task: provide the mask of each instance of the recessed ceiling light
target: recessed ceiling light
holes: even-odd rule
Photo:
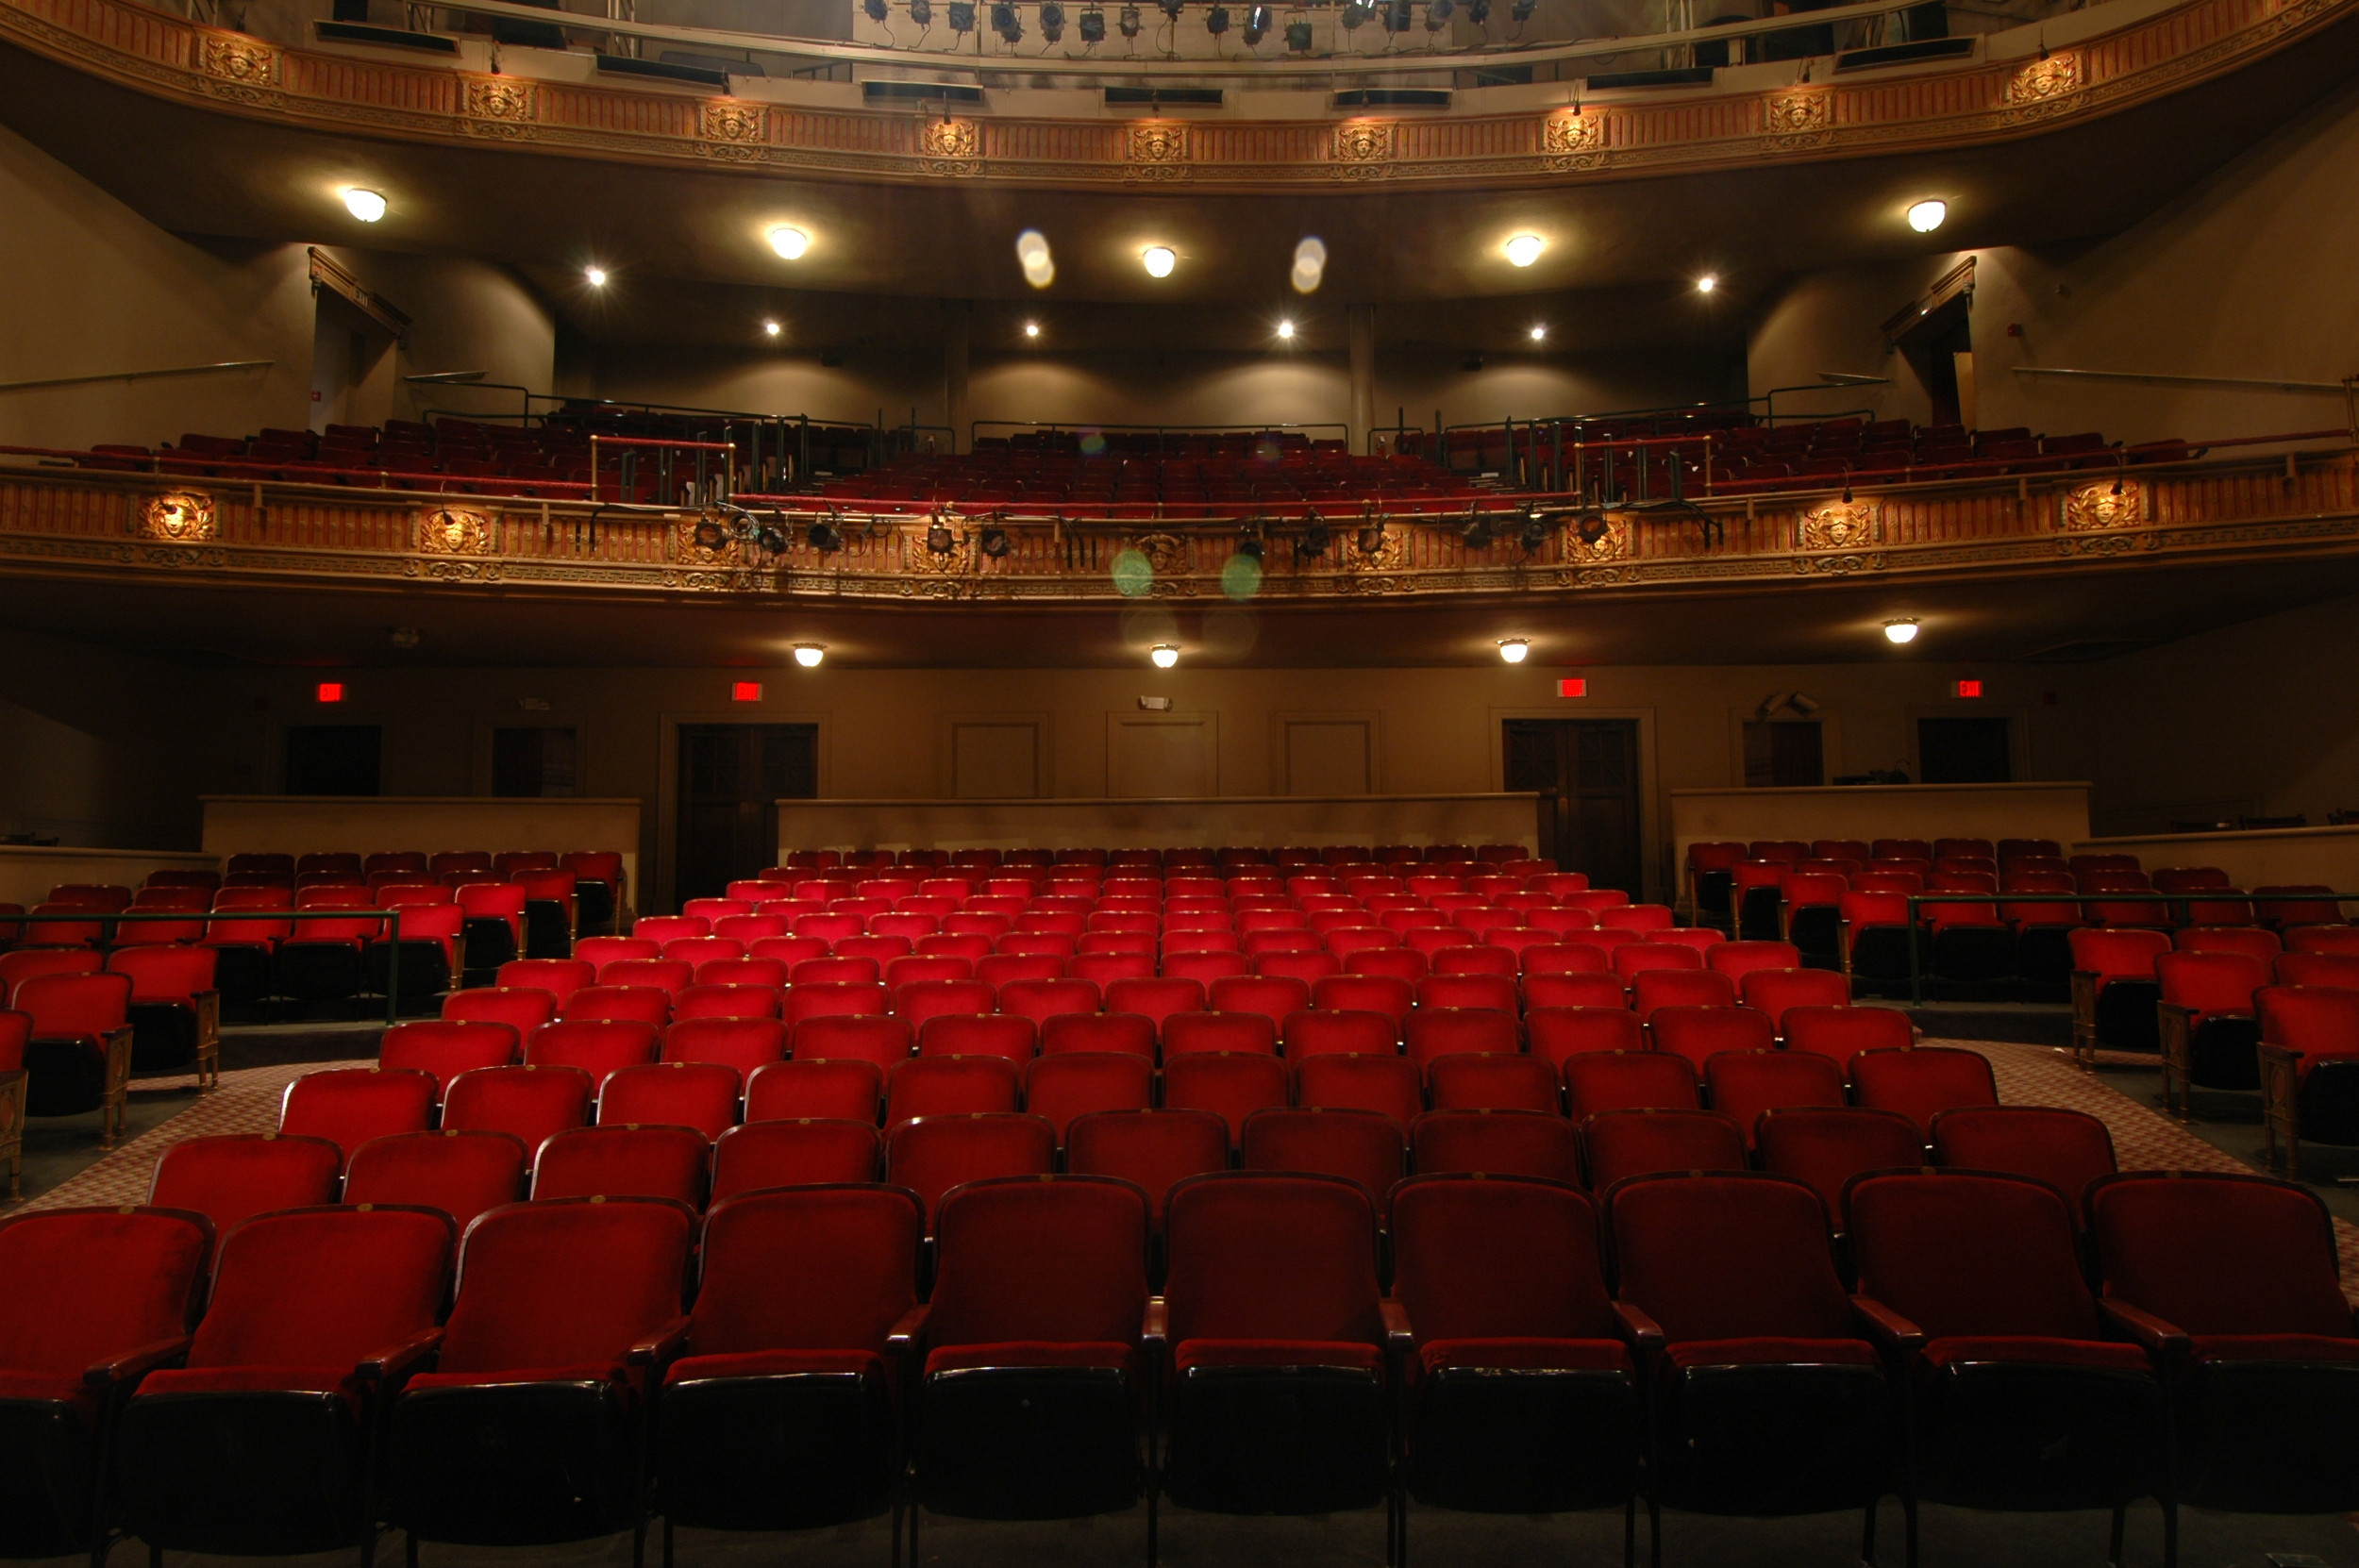
[[[1023,327],[1024,335],[1029,339],[1036,339],[1040,334],[1040,325],[1034,322],[1027,322]]]
[[[1180,650],[1176,644],[1159,643],[1150,648],[1150,658],[1155,667],[1166,669],[1174,667],[1179,660]]]
[[[1547,335],[1547,328],[1545,325],[1534,324],[1530,329],[1530,338],[1535,342],[1544,340]]]
[[[602,288],[609,282],[609,275],[606,269],[594,265],[585,268],[584,277],[592,288]]]
[[[1528,233],[1521,233],[1512,237],[1504,243],[1504,253],[1512,264],[1519,268],[1528,267],[1535,262],[1546,248],[1546,243],[1539,236]]]
[[[782,330],[781,324],[775,320],[766,320],[763,324],[763,330],[766,335],[772,337],[779,336]]]
[[[794,657],[797,664],[805,668],[816,668],[821,664],[827,651],[824,644],[807,642],[795,644]]]
[[[1918,633],[1919,624],[1916,618],[1900,618],[1885,622],[1883,628],[1884,635],[1894,644],[1904,644],[1913,641]]]
[[[1696,279],[1696,288],[1699,292],[1710,293],[1716,289],[1717,279],[1715,275],[1706,274]]]
[[[1290,320],[1281,320],[1278,325],[1276,330],[1277,336],[1282,340],[1293,340],[1296,330],[1295,324]]]
[[[1522,663],[1529,654],[1530,648],[1528,640],[1521,638],[1501,639],[1497,643],[1499,654],[1503,660],[1511,664]]]
[[[1940,227],[1947,216],[1947,203],[1941,200],[1930,199],[1914,204],[1908,209],[1906,216],[1910,226],[1918,233],[1929,233]]]
[[[1162,278],[1169,276],[1176,267],[1176,252],[1168,246],[1155,245],[1143,250],[1141,262],[1151,277]]]
[[[383,217],[387,209],[387,200],[377,192],[361,188],[350,188],[343,192],[343,203],[353,217],[364,223],[376,223]]]
[[[767,237],[774,250],[783,259],[793,260],[801,259],[807,252],[811,239],[803,229],[782,225],[771,229]]]

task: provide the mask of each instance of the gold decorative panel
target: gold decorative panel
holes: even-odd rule
[[[492,553],[494,531],[491,520],[479,512],[455,508],[442,508],[422,512],[418,518],[417,537],[420,553],[441,555],[478,555]]]
[[[194,492],[166,492],[149,497],[141,512],[141,534],[149,539],[186,542],[210,541],[217,537],[214,503],[209,495]]]
[[[2067,492],[2064,500],[2061,526],[2066,531],[2083,532],[2135,525],[2144,519],[2144,487],[2136,481],[2121,481],[2117,491],[2114,483],[2092,483]]]
[[[955,576],[966,574],[974,564],[973,535],[956,517],[944,516],[939,522],[951,532],[954,546],[946,552],[935,552],[926,542],[932,523],[907,529],[906,554],[913,569],[921,573],[938,576]]]
[[[1832,502],[1806,512],[1799,522],[1799,547],[1810,550],[1849,550],[1882,542],[1882,530],[1873,502]]]
[[[766,111],[759,106],[725,100],[707,103],[702,107],[700,129],[709,156],[732,160],[748,160],[757,156],[757,150],[766,140]]]
[[[2025,64],[2008,79],[2005,92],[2006,102],[2015,107],[2044,105],[2082,86],[2082,68],[2079,55],[2066,53],[2055,55]]]
[[[1334,177],[1347,179],[1383,178],[1394,157],[1394,126],[1388,122],[1366,120],[1346,121],[1333,128],[1330,146],[1330,173]]]
[[[1763,103],[1763,124],[1778,150],[1799,150],[1821,144],[1830,139],[1832,122],[1832,95],[1824,92],[1797,92],[1768,96]]]
[[[979,166],[980,136],[979,128],[973,122],[951,119],[929,122],[920,134],[920,142],[929,172],[936,175],[963,175],[978,173]]]
[[[272,86],[276,75],[276,51],[265,44],[244,37],[209,34],[204,37],[201,57],[206,73],[227,83],[249,88],[262,88]]]
[[[1576,518],[1559,532],[1563,558],[1568,561],[1585,564],[1600,563],[1628,558],[1631,544],[1631,522],[1626,517],[1590,513]]]
[[[1187,126],[1180,123],[1149,121],[1135,123],[1129,127],[1125,146],[1127,165],[1126,179],[1164,181],[1187,178],[1190,151]]]
[[[1551,115],[1545,123],[1543,139],[1549,168],[1563,173],[1596,168],[1603,162],[1604,115],[1572,110]]]
[[[511,77],[467,77],[465,85],[466,124],[476,135],[512,139],[526,134],[535,116],[536,100],[533,87]]]
[[[734,531],[723,518],[712,512],[678,518],[674,532],[678,560],[694,566],[735,566],[741,563],[742,549]]]

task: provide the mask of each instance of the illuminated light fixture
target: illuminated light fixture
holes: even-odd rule
[[[1045,235],[1035,229],[1027,229],[1018,236],[1016,242],[1017,257],[1027,281],[1036,289],[1046,288],[1054,281],[1055,270],[1052,254]]]
[[[321,704],[340,704],[345,700],[346,687],[341,682],[326,682],[317,684],[315,691],[315,700]]]
[[[1290,320],[1282,320],[1277,325],[1276,335],[1281,340],[1290,341],[1295,337],[1296,331],[1295,324]]]
[[[1967,678],[1955,681],[1952,688],[1954,697],[1961,699],[1979,699],[1983,697],[1984,684],[1980,678]]]
[[[1239,531],[1239,541],[1235,548],[1235,555],[1259,563],[1264,559],[1265,548],[1263,541],[1260,536],[1261,523],[1257,520],[1242,525]]]
[[[1698,278],[1695,285],[1698,292],[1710,293],[1715,291],[1717,286],[1716,275],[1707,274]]]
[[[1306,294],[1315,292],[1322,282],[1324,270],[1328,258],[1328,249],[1318,237],[1306,237],[1298,242],[1294,255],[1291,275],[1292,285],[1297,292]]]
[[[819,667],[826,655],[826,645],[812,642],[796,643],[793,650],[795,662],[801,667],[811,669]]]
[[[1243,40],[1248,47],[1257,47],[1266,36],[1270,20],[1270,8],[1267,5],[1256,4],[1247,6]]]
[[[732,683],[730,690],[731,701],[741,703],[758,703],[763,700],[763,689],[761,683],[750,681],[737,681]]]
[[[361,188],[350,188],[343,192],[343,203],[353,217],[363,223],[375,223],[382,219],[387,209],[387,200],[377,192]]]
[[[1530,652],[1529,641],[1520,637],[1499,640],[1497,645],[1500,656],[1504,661],[1510,664],[1519,664],[1525,661]]]
[[[1027,322],[1024,326],[1024,335],[1029,339],[1037,339],[1040,335],[1040,325],[1035,322]]]
[[[1530,336],[1532,341],[1537,342],[1545,340],[1547,333],[1547,327],[1543,325],[1536,324],[1530,328]]]
[[[1347,31],[1355,31],[1366,22],[1373,12],[1373,8],[1363,0],[1346,0],[1339,12],[1339,20]]]
[[[766,320],[763,324],[763,330],[766,335],[774,338],[779,336],[782,331],[781,324],[775,320]]]
[[[1150,648],[1150,659],[1157,668],[1166,669],[1174,667],[1179,661],[1180,651],[1177,644],[1160,643]]]
[[[1528,233],[1520,233],[1510,238],[1503,247],[1504,254],[1513,265],[1522,269],[1532,265],[1546,249],[1546,243],[1539,236]]]
[[[584,274],[585,280],[592,288],[604,288],[609,280],[609,274],[604,268],[594,265],[586,268]]]
[[[1941,226],[1947,216],[1947,203],[1936,198],[1916,202],[1907,209],[1906,218],[1911,229],[1920,233],[1930,233]]]
[[[780,225],[771,229],[768,234],[769,242],[779,257],[785,259],[794,260],[801,259],[809,248],[810,239],[805,230],[788,225]]]
[[[1588,694],[1586,677],[1560,678],[1557,684],[1558,695],[1562,698],[1585,698]]]
[[[1149,275],[1159,279],[1170,276],[1176,268],[1177,255],[1172,248],[1163,245],[1155,245],[1146,248],[1141,255],[1142,264]]]
[[[1919,622],[1914,618],[1899,618],[1884,622],[1883,632],[1888,641],[1896,644],[1905,644],[1911,642],[1918,635]]]

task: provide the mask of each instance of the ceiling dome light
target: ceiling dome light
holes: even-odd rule
[[[1024,335],[1029,339],[1037,339],[1040,334],[1040,325],[1035,322],[1027,322],[1023,327]]]
[[[604,288],[609,280],[609,275],[606,269],[594,265],[585,269],[584,276],[588,284],[594,288]]]
[[[1159,643],[1150,648],[1150,659],[1157,668],[1166,669],[1175,667],[1180,658],[1180,649],[1176,644]]]
[[[1547,333],[1547,327],[1543,325],[1535,324],[1530,329],[1530,336],[1531,340],[1536,342],[1545,340]]]
[[[1276,333],[1280,339],[1290,341],[1294,338],[1296,331],[1295,324],[1290,320],[1282,320],[1277,325]]]
[[[376,223],[383,217],[387,209],[387,200],[377,192],[361,188],[350,188],[343,192],[343,203],[353,217],[363,223]]]
[[[1497,644],[1502,660],[1510,664],[1521,664],[1528,657],[1530,646],[1528,640],[1521,638],[1501,639]]]
[[[781,324],[775,320],[766,320],[763,324],[763,330],[766,335],[774,338],[780,335],[782,330]]]
[[[827,649],[824,644],[807,642],[795,644],[794,657],[797,664],[804,668],[816,668],[822,663]]]
[[[1169,277],[1175,269],[1177,259],[1176,252],[1168,246],[1155,245],[1143,250],[1141,258],[1143,265],[1150,276],[1157,278]]]
[[[1546,243],[1539,236],[1528,233],[1522,233],[1514,236],[1507,241],[1503,248],[1507,259],[1517,268],[1529,267],[1535,262],[1546,248]]]
[[[1715,275],[1707,274],[1696,279],[1696,287],[1698,292],[1711,293],[1716,289],[1717,279]]]
[[[1884,622],[1883,631],[1888,641],[1896,644],[1905,644],[1913,641],[1918,633],[1919,624],[1916,618],[1899,618]]]
[[[1911,228],[1919,233],[1929,233],[1940,227],[1947,216],[1947,203],[1936,198],[1915,203],[1907,209],[1906,218]]]
[[[789,260],[800,259],[806,253],[811,240],[806,231],[793,226],[781,225],[771,229],[768,234],[769,242],[779,257]]]

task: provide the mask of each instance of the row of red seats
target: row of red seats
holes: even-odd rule
[[[1350,1183],[1309,1175],[1213,1174],[1179,1180],[1166,1198],[1164,1289],[1151,1296],[1148,1199],[1128,1182],[1075,1176],[972,1183],[941,1202],[931,1292],[920,1295],[922,1213],[911,1194],[875,1186],[799,1187],[740,1194],[703,1219],[665,1199],[574,1197],[495,1209],[469,1226],[456,1271],[449,1217],[402,1207],[322,1207],[254,1215],[217,1239],[202,1217],[158,1208],[36,1213],[0,1226],[14,1310],[0,1319],[0,1367],[51,1419],[8,1428],[8,1463],[71,1480],[8,1522],[11,1551],[75,1552],[117,1524],[160,1550],[309,1552],[370,1542],[381,1518],[419,1541],[530,1543],[644,1530],[649,1505],[673,1524],[773,1530],[910,1510],[1048,1518],[1123,1510],[1160,1496],[1212,1511],[1323,1513],[1386,1503],[1390,1552],[1404,1546],[1408,1503],[1527,1512],[1635,1504],[1748,1515],[1868,1508],[1887,1493],[1990,1508],[2115,1508],[2143,1497],[2217,1509],[2349,1509],[2359,1349],[2323,1205],[2301,1189],[2245,1176],[2106,1176],[2086,1193],[2099,1283],[2084,1278],[2071,1205],[2042,1182],[1986,1173],[1895,1171],[1849,1182],[1841,1211],[1858,1287],[1846,1290],[1820,1200],[1806,1185],[1765,1174],[1674,1174],[1624,1180],[1601,1199],[1530,1178],[1426,1176],[1392,1194],[1393,1287],[1380,1282],[1377,1204]]]

